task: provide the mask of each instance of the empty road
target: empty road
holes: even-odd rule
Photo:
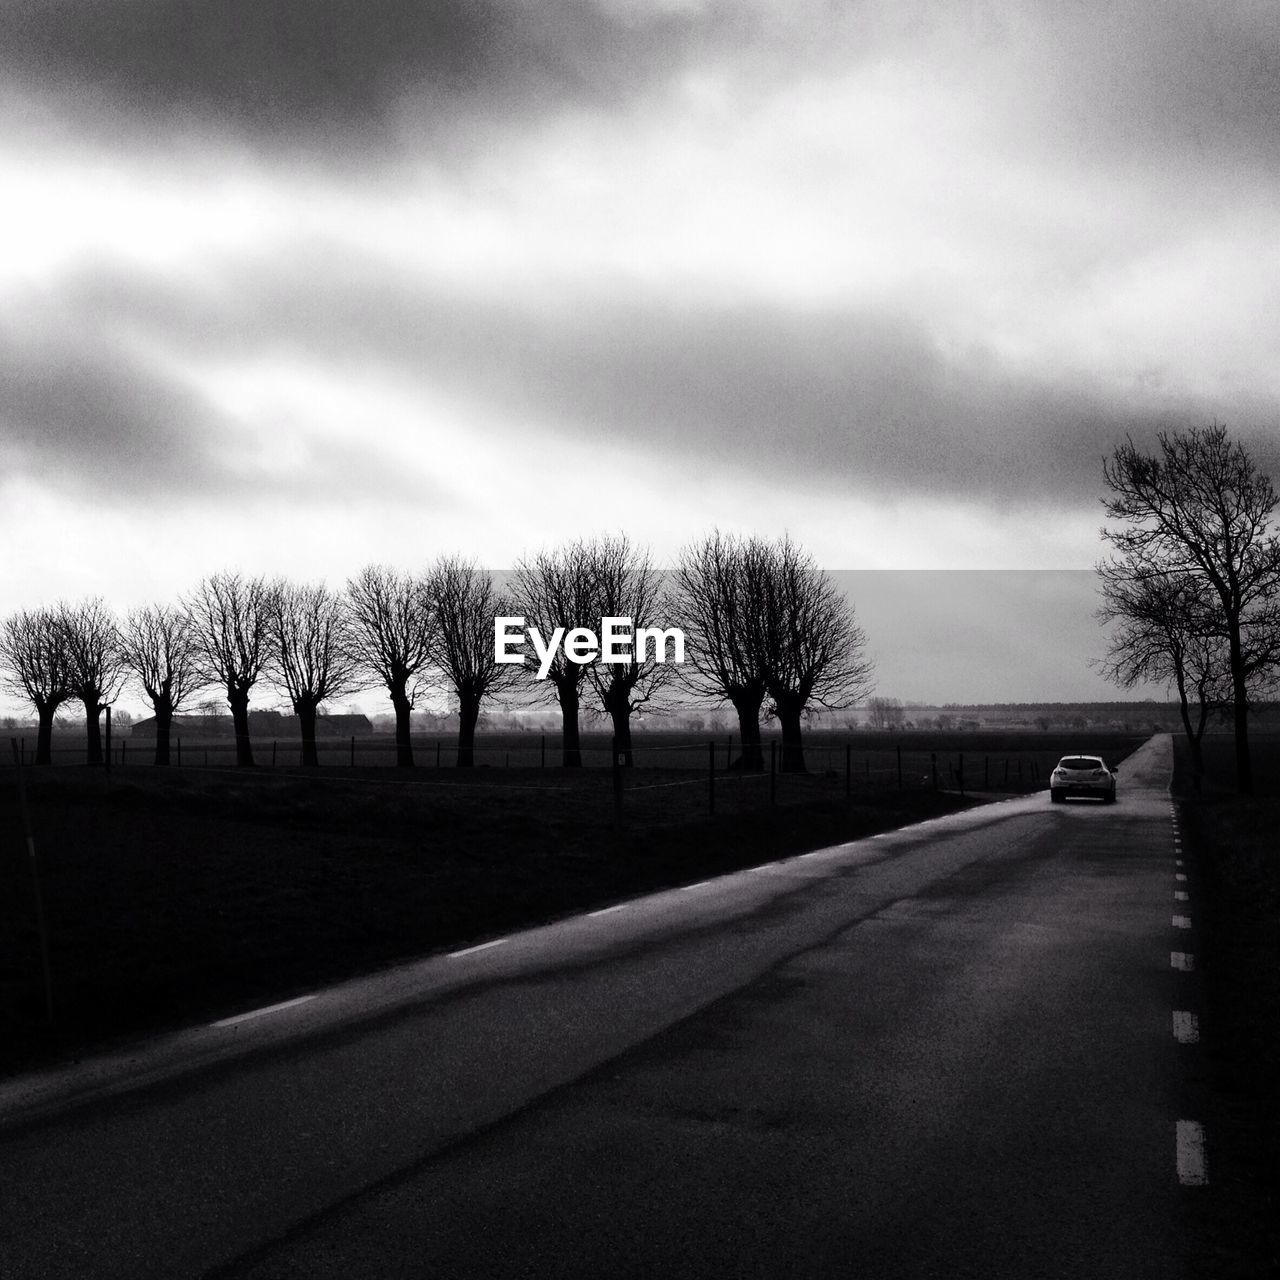
[[[176,1037],[67,1072],[0,1086],[0,1275],[26,1277],[696,1276],[757,1277],[1177,1277],[1183,1274],[1182,1204],[1203,1174],[1187,1080],[1194,1014],[1191,918],[1169,794],[1170,740],[1157,736],[1120,767],[1120,803],[1051,806],[1044,792],[600,911]]]

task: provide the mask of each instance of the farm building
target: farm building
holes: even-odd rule
[[[202,738],[234,738],[233,724],[229,715],[180,715],[174,717],[171,732],[175,737]],[[272,710],[258,710],[249,712],[249,730],[251,737],[288,739],[300,737],[299,717]],[[373,735],[373,726],[368,717],[362,714],[318,715],[316,726],[317,737],[367,737]],[[132,724],[130,736],[134,738],[155,738],[156,718],[150,717]]]

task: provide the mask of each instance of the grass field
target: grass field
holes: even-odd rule
[[[713,814],[708,742],[651,742],[624,779],[623,826],[617,829],[608,748],[592,740],[583,771],[501,764],[472,770],[343,766],[305,773],[294,767],[157,769],[135,762],[109,771],[78,766],[25,772],[51,942],[56,1008],[54,1028],[45,1027],[30,877],[17,801],[15,768],[0,773],[0,1070],[12,1070],[124,1035],[207,1019],[426,953],[656,889],[913,822],[967,803],[954,788],[962,749],[969,788],[1040,788],[1058,755],[1085,747],[1077,738],[1035,733],[1024,737],[959,735],[964,745],[912,735],[898,788],[896,743],[880,735],[812,741],[807,776],[744,776],[726,768],[727,743],[717,748]],[[1141,739],[1117,737],[1094,747],[1118,759]]]
[[[1193,917],[1203,985],[1203,1076],[1211,1184],[1191,1200],[1200,1243],[1194,1274],[1210,1278],[1280,1276],[1280,1050],[1280,734],[1255,734],[1253,744],[1256,796],[1246,800],[1235,795],[1233,743],[1226,733],[1206,737],[1206,774],[1201,794],[1194,793],[1185,743],[1177,739],[1177,783],[1188,847],[1193,853]]]

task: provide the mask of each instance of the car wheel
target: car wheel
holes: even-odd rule
[[[1063,793],[1058,789],[1051,788],[1050,791],[1051,802],[1057,804],[1063,801]]]
[[[1108,796],[1106,802],[1113,805],[1116,801],[1116,790],[1113,786]]]

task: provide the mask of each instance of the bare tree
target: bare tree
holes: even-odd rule
[[[759,539],[742,540],[716,531],[684,550],[676,574],[676,611],[688,635],[684,679],[699,695],[729,702],[737,714],[742,751],[738,766],[747,771],[763,770],[760,721],[766,694],[764,631],[760,608],[765,570],[769,560],[767,544]]]
[[[425,582],[382,565],[370,565],[347,583],[351,650],[359,665],[377,678],[389,691],[396,720],[397,766],[410,767],[414,764],[411,739],[410,712],[427,688],[427,673],[432,657],[433,617]]]
[[[75,605],[60,605],[61,628],[68,666],[68,685],[71,695],[83,704],[85,715],[88,765],[103,764],[103,755],[100,720],[101,714],[118,694],[126,674],[122,659],[117,621],[99,596]]]
[[[52,734],[55,712],[71,696],[70,683],[71,675],[64,637],[61,613],[58,609],[41,608],[18,612],[6,618],[0,631],[0,662],[5,669],[5,686],[11,692],[30,701],[37,711],[38,725],[35,764],[50,765]]]
[[[586,544],[579,540],[539,554],[531,561],[520,561],[516,568],[512,593],[515,616],[524,616],[527,628],[536,627],[544,640],[549,641],[558,626],[570,629],[593,624],[592,582]],[[560,707],[562,720],[562,762],[565,767],[582,766],[579,718],[582,692],[591,663],[572,660],[560,646],[551,657],[544,687],[551,690]]]
[[[1103,565],[1103,604],[1097,613],[1101,622],[1114,624],[1106,658],[1100,666],[1105,677],[1122,687],[1131,688],[1143,680],[1173,685],[1178,695],[1180,714],[1197,778],[1203,771],[1202,738],[1212,711],[1231,707],[1231,685],[1226,645],[1214,621],[1214,601],[1206,595],[1206,583],[1186,575],[1131,576],[1117,565]]]
[[[877,729],[897,728],[902,726],[904,714],[900,699],[887,697],[871,697],[867,702],[868,726]]]
[[[350,638],[350,615],[345,599],[322,584],[279,583],[274,587],[275,605],[271,621],[274,648],[273,665],[278,680],[300,721],[303,767],[317,767],[316,725],[319,708],[325,701],[346,695],[359,687],[358,664]]]
[[[198,649],[188,614],[184,610],[166,605],[147,605],[128,614],[121,630],[121,658],[141,684],[154,712],[156,724],[155,764],[162,767],[170,764],[172,721],[186,698],[201,686]]]
[[[459,712],[458,767],[473,767],[476,729],[483,700],[513,685],[520,675],[520,668],[511,664],[501,664],[495,661],[494,618],[510,614],[511,604],[498,596],[492,576],[473,564],[454,557],[441,557],[428,577],[427,592],[436,621],[432,644],[432,660],[446,678],[458,700]]]
[[[1204,584],[1213,603],[1214,630],[1226,643],[1239,791],[1251,795],[1253,782],[1248,736],[1249,685],[1280,629],[1280,540],[1270,522],[1278,498],[1269,478],[1259,473],[1244,446],[1230,440],[1224,427],[1216,426],[1158,435],[1159,456],[1145,455],[1128,439],[1104,465],[1104,477],[1111,494],[1103,500],[1108,517],[1126,522],[1101,532],[1117,551],[1108,571],[1118,575],[1188,577]]]
[[[648,551],[634,548],[625,534],[584,542],[581,552],[591,587],[593,627],[598,620],[602,645],[606,618],[630,618],[633,639],[620,647],[629,649],[629,661],[596,662],[588,668],[588,675],[603,708],[610,718],[615,746],[627,767],[634,764],[630,722],[633,712],[652,701],[671,682],[678,668],[667,660],[663,641],[642,643],[640,632],[659,629],[670,607],[661,589],[661,581]]]
[[[276,599],[274,587],[261,577],[248,578],[227,572],[210,575],[199,584],[185,605],[199,654],[202,682],[218,684],[225,690],[233,721],[238,766],[251,767],[254,763],[249,733],[248,709],[251,690],[270,665]]]
[[[855,621],[851,603],[818,568],[811,556],[786,537],[771,545],[760,608],[763,615],[766,688],[782,730],[782,771],[803,772],[805,768],[801,735],[802,717],[814,706],[839,710],[863,699],[871,690],[872,663],[865,657],[866,637]]]

